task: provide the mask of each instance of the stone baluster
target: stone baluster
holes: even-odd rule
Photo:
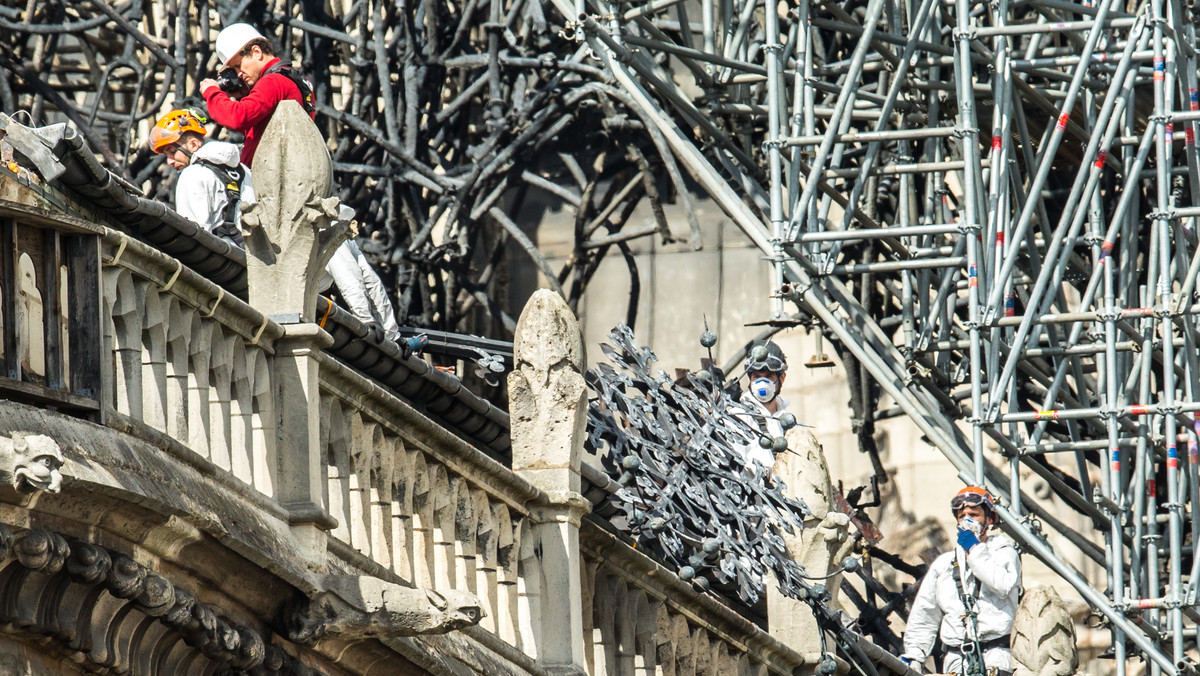
[[[466,481],[460,479],[457,486],[452,492],[455,497],[455,542],[454,549],[456,577],[453,588],[477,594],[477,537],[479,524],[475,508],[474,498]]]
[[[167,341],[166,433],[176,439],[185,440],[189,438],[188,406],[188,378],[192,318],[196,311],[174,299],[170,304]]]
[[[269,368],[269,357],[265,352],[258,350],[255,357],[253,383],[253,442],[251,452],[254,486],[263,494],[270,497],[276,497],[276,470],[278,463],[276,440],[274,426],[274,401],[272,383]]]
[[[431,494],[433,513],[432,522],[433,554],[432,587],[438,589],[454,588],[456,577],[455,538],[455,499],[451,492],[450,478],[445,466],[439,466],[438,471],[432,474]]]
[[[481,624],[484,628],[499,636],[497,621],[498,579],[497,573],[498,563],[498,546],[499,530],[497,512],[500,506],[492,506],[485,501],[480,508],[480,524],[477,536],[477,550],[478,554],[476,572],[477,580],[476,585],[482,606],[487,614]]]
[[[346,417],[339,399],[331,396],[322,398],[322,409],[320,445],[326,472],[326,509],[337,524],[332,530],[332,535],[346,543],[350,542],[351,511],[349,505],[350,479],[350,462],[348,450],[350,439]]]
[[[244,342],[236,339],[232,342],[230,417],[230,433],[229,437],[231,472],[238,479],[249,485],[254,485],[252,458],[254,440],[253,433],[253,392],[251,384],[256,353],[246,349]]]
[[[636,591],[631,614],[635,621],[634,630],[635,655],[633,673],[637,676],[653,676],[656,672],[655,666],[656,656],[654,635],[656,630],[657,610],[662,601],[652,602],[644,591]],[[728,670],[719,673],[733,673]],[[718,644],[724,646],[724,641]]]
[[[165,296],[150,290],[146,295],[143,316],[142,385],[143,406],[142,413],[143,421],[148,425],[160,431],[167,432],[166,394],[167,310],[168,305]]]
[[[686,619],[680,613],[670,616],[670,640],[672,649],[673,673],[679,676],[695,676],[695,661],[693,652],[694,646]]]
[[[370,481],[369,475],[371,459],[377,450],[372,444],[373,436],[369,425],[363,420],[361,413],[355,412],[350,419],[349,462],[347,477],[348,500],[347,506],[349,518],[348,529],[348,542],[357,550],[369,558],[372,554],[369,539],[371,525],[371,517],[369,509],[370,501],[368,494]]]
[[[586,673],[582,612],[582,566],[579,547],[579,523],[591,506],[579,493],[581,482],[580,467],[586,424],[587,403],[584,379],[585,359],[582,337],[577,322],[561,296],[541,289],[526,304],[517,326],[514,347],[515,367],[509,378],[513,471],[546,493],[544,503],[533,505],[522,538],[530,541],[539,560],[533,580],[524,571],[525,598],[540,605],[536,611],[530,607],[530,616],[538,618],[537,656],[540,663],[554,673]]]
[[[618,658],[617,623],[619,619],[619,600],[614,577],[603,574],[595,583],[595,595],[592,610],[592,621],[594,630],[592,666],[594,673],[619,674]]]
[[[693,630],[692,635],[695,674],[698,676],[716,676],[712,669],[712,650],[708,633],[702,628],[697,627]]]
[[[413,498],[416,482],[414,465],[417,452],[406,450],[403,441],[397,440],[396,458],[392,492],[392,505],[393,561],[394,571],[403,579],[414,582],[413,517],[415,510]]]
[[[114,357],[112,377],[113,407],[118,411],[138,421],[142,418],[141,370],[142,354],[141,344],[142,322],[141,305],[137,301],[138,292],[129,271],[122,268],[105,270],[106,286],[115,289],[110,310],[111,332],[109,339]]]
[[[188,345],[189,351],[187,406],[188,416],[188,446],[206,459],[210,457],[210,383],[211,371],[210,366],[212,346],[212,328],[210,323],[201,319],[197,314],[192,316],[192,338]]]
[[[517,630],[519,622],[518,559],[520,549],[521,531],[520,526],[512,523],[510,514],[506,508],[501,508],[497,513],[498,540],[497,545],[496,630],[501,639],[512,645],[518,645]]]
[[[397,440],[384,434],[380,426],[372,425],[372,446],[376,451],[373,456],[371,470],[369,475],[370,525],[370,544],[374,560],[385,568],[392,568],[392,486]]]
[[[301,544],[308,547],[313,565],[318,569],[324,566],[326,547],[324,531],[336,525],[324,505],[322,458],[319,430],[319,363],[315,355],[332,344],[332,338],[314,323],[317,288],[328,260],[347,235],[348,223],[335,223],[339,200],[333,196],[332,161],[319,131],[298,103],[286,100],[277,107],[257,149],[254,166],[256,201],[243,215],[247,260],[248,301],[254,308],[284,324],[285,334],[275,345],[274,365],[277,419],[281,433],[280,449],[286,449],[288,461],[281,466],[277,496],[289,512],[289,523]]]
[[[431,587],[434,583],[433,573],[435,568],[434,551],[434,475],[440,468],[435,464],[430,464],[422,454],[417,453],[414,463],[413,499],[411,515],[413,576],[411,581],[418,586]]]
[[[227,471],[232,471],[232,449],[231,434],[232,430],[233,344],[236,338],[225,334],[224,327],[214,321],[211,325],[213,334],[210,354],[209,421],[210,425],[209,442],[209,459],[215,466]]]

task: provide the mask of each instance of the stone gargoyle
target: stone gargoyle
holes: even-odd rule
[[[64,458],[58,443],[48,436],[13,431],[10,438],[0,437],[0,470],[11,474],[12,487],[23,493],[45,492],[56,493],[60,491],[62,480],[60,469],[64,463]]]
[[[439,591],[407,587],[368,576],[326,576],[324,586],[326,590],[309,597],[301,596],[283,607],[281,622],[284,635],[294,643],[303,644],[330,637],[348,640],[400,637],[428,634],[442,634],[478,624],[485,614],[477,597],[468,593],[451,590]]]

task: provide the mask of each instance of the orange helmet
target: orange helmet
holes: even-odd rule
[[[976,486],[969,486],[960,490],[951,501],[952,512],[956,514],[967,506],[981,506],[989,519],[995,520],[997,515],[994,504],[989,492],[984,488]]]
[[[209,121],[203,114],[193,108],[172,110],[158,120],[150,134],[150,144],[153,151],[161,154],[167,146],[178,142],[185,132],[194,132],[203,137],[208,133],[204,125]]]

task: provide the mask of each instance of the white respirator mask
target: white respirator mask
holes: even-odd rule
[[[773,400],[776,395],[776,386],[774,382],[767,378],[757,378],[750,382],[750,390],[753,396],[759,401],[765,404]]]

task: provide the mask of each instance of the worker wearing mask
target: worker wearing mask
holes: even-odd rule
[[[998,521],[994,504],[989,493],[983,488],[970,486],[961,490],[951,501],[951,508],[957,523],[957,547],[937,558],[928,569],[913,603],[905,631],[903,661],[921,672],[938,635],[947,649],[941,672],[973,676],[1011,676],[1010,634],[1017,607],[1022,574],[1019,554],[1011,540],[1002,534],[988,532]]]
[[[747,460],[769,470],[774,466],[776,453],[783,449],[773,450],[770,443],[783,437],[785,429],[779,418],[785,415],[788,404],[780,395],[788,367],[786,357],[777,344],[769,340],[753,345],[747,354],[745,369],[749,387],[742,395],[740,401],[747,412],[738,416],[753,429],[759,431],[759,436],[744,447],[743,452]]]

